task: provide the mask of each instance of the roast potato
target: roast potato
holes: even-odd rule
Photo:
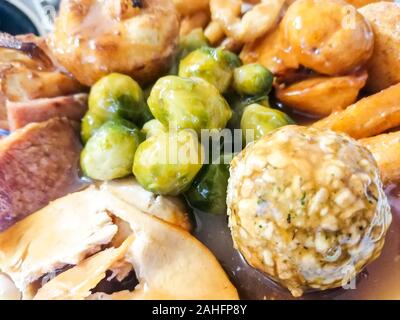
[[[55,22],[54,32],[49,36],[48,43],[57,60],[83,84],[89,86],[93,85],[97,80],[110,73],[117,72],[129,75],[141,84],[147,84],[156,79],[170,68],[177,48],[179,33],[179,17],[172,0],[142,0],[138,1],[124,0],[101,1],[97,0],[63,0],[61,4],[59,15]]]
[[[282,31],[281,32],[281,27],[279,27],[266,35],[266,36],[259,39],[254,42],[245,44],[241,53],[240,57],[245,64],[253,63],[257,63],[261,64],[270,70],[273,74],[279,74],[283,73],[288,69],[297,69],[299,66],[297,59],[294,55],[293,52],[285,50]]]
[[[343,0],[297,0],[288,9],[282,22],[282,26],[285,40],[289,49],[295,54],[300,64],[319,73],[329,75],[343,75],[363,65],[371,56],[373,49],[373,34],[370,25],[362,15],[353,7],[349,5]]]
[[[365,84],[367,77],[366,71],[358,74],[339,77],[324,77],[320,76],[295,83],[286,87],[282,86],[277,86],[276,91],[277,98],[287,106],[297,110],[319,116],[326,116],[335,111],[339,111],[344,109],[351,104],[355,102],[360,90]]]
[[[325,129],[329,129],[346,133],[354,138],[364,138],[374,136],[392,128],[400,126],[400,83],[378,93],[365,98],[350,106],[343,111],[335,113],[330,116],[319,121],[314,124],[315,128]]]
[[[394,182],[398,182],[400,179],[400,132],[394,132],[392,133],[384,134],[373,137],[359,140],[361,143],[370,150],[376,160],[381,173],[382,180],[384,184],[388,184]]]
[[[367,65],[369,76],[366,88],[372,92],[376,92],[400,82],[400,30],[399,26],[400,20],[400,4],[387,2],[378,2],[365,6],[359,10],[370,23],[375,37],[374,50],[372,56]]]

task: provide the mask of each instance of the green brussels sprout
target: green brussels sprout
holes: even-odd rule
[[[237,92],[242,95],[251,95],[255,96],[264,95],[268,95],[272,88],[273,79],[273,75],[268,69],[263,66],[259,64],[247,64],[234,70],[234,75],[233,86],[236,91]]]
[[[200,133],[201,129],[224,129],[232,114],[229,105],[214,86],[199,78],[183,78],[175,76],[167,76],[158,80],[154,87],[148,100],[148,104],[152,113],[165,127],[176,130],[187,129],[192,129]]]
[[[140,184],[146,189],[154,193],[164,195],[177,195],[187,190],[193,180],[202,167],[204,154],[203,147],[199,142],[195,133],[190,130],[184,130],[179,132],[163,133],[149,138],[140,145],[135,156],[133,168],[133,172]]]
[[[211,163],[203,167],[199,174],[194,181],[190,189],[185,193],[185,197],[190,206],[195,209],[201,210],[201,211],[217,215],[224,215],[227,211],[226,201],[228,180],[230,175],[229,170],[229,161],[224,161],[224,157],[221,157],[219,162],[215,164]]]
[[[240,66],[240,60],[235,54],[221,48],[213,48],[203,47],[194,51],[185,57],[181,62],[179,68],[179,76],[188,78],[193,77],[198,77],[207,81],[216,87],[221,93],[225,93],[232,83],[234,68]]]
[[[89,113],[88,111],[84,117],[83,117],[81,125],[81,135],[82,141],[86,144],[87,142],[100,127],[104,124],[105,120],[105,119],[99,117],[93,114],[89,111]]]
[[[262,105],[266,107],[270,107],[269,100],[268,96],[256,96],[244,97],[233,94],[229,99],[229,103],[232,109],[233,113],[231,118],[229,121],[228,126],[233,129],[238,129],[242,126],[240,124],[245,108],[255,103]]]
[[[209,43],[207,38],[206,38],[202,29],[198,28],[193,30],[188,34],[182,37],[181,36],[179,48],[180,46],[180,57],[181,59],[185,58],[188,54],[196,50],[197,49],[204,47],[209,47]]]
[[[197,49],[204,47],[209,47],[209,43],[207,39],[204,34],[203,29],[199,28],[193,30],[188,34],[180,38],[179,49],[178,53],[175,58],[173,63],[168,73],[170,75],[178,75],[180,61],[184,58],[189,54]]]
[[[159,121],[157,119],[153,119],[148,122],[143,126],[142,131],[143,135],[147,138],[149,138],[153,136],[156,136],[162,133],[166,133],[167,131],[166,127]]]
[[[119,117],[132,121],[140,126],[152,118],[151,114],[145,102],[142,90],[138,84],[133,79],[128,76],[116,73],[112,73],[99,80],[91,89],[89,97],[89,111],[100,119],[109,120]]]
[[[269,132],[285,125],[294,124],[293,120],[287,115],[281,111],[263,106],[258,104],[254,104],[247,107],[246,108],[243,114],[241,122],[241,128],[243,131],[243,136],[247,144],[262,137]],[[252,132],[246,132],[246,130],[252,130]],[[252,136],[253,132],[255,134]]]
[[[81,167],[85,175],[93,179],[106,181],[127,176],[131,173],[135,152],[142,140],[140,132],[133,124],[125,120],[120,119],[107,122],[89,139],[81,154]]]

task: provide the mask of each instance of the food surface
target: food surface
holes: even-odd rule
[[[154,80],[169,68],[176,50],[179,33],[179,23],[177,13],[171,0],[142,0],[133,2],[129,0],[84,1],[78,0],[64,0],[61,4],[60,13],[55,23],[55,30],[48,42],[52,52],[58,61],[82,83],[88,86],[92,85],[103,76],[113,72],[121,72],[132,76],[141,83],[148,83]]]
[[[14,130],[22,128],[31,123],[43,122],[58,117],[64,117],[77,122],[81,120],[87,109],[87,95],[83,93],[84,94],[78,94],[67,96],[63,96],[52,98],[48,98],[36,99],[32,101],[18,102],[6,101],[7,112],[8,122],[10,130]]]
[[[106,271],[117,268],[117,262],[130,264],[130,270],[135,269],[139,282],[129,299],[237,299],[237,292],[215,258],[205,247],[186,231],[175,227],[139,210],[105,189],[99,190],[93,187],[81,192],[71,194],[56,201],[0,235],[0,247],[1,267],[11,278],[19,289],[28,297],[32,295],[37,299],[84,299],[90,296],[92,291],[105,276]],[[46,283],[39,283],[35,281],[43,276],[59,269],[58,275]],[[116,246],[102,251],[102,245],[110,243]],[[186,272],[181,272],[181,265],[192,265]],[[47,223],[53,223],[58,228],[46,228]],[[15,260],[23,261],[17,267],[13,264]],[[62,270],[67,265],[74,265],[72,269]],[[41,231],[39,237],[35,237],[36,231]],[[122,238],[121,245],[116,241]]]
[[[399,5],[390,1],[356,0],[61,0],[53,29],[40,37],[32,34],[12,35],[0,32],[0,299],[50,300],[233,299],[391,299],[400,297],[400,215],[400,150]]]
[[[5,230],[14,223],[46,205],[51,201],[72,191],[78,184],[78,162],[81,146],[72,123],[65,119],[56,118],[42,123],[33,123],[17,131],[10,136],[0,141],[0,230]]]
[[[360,13],[370,22],[374,35],[375,40],[373,53],[367,64],[368,72],[370,76],[367,83],[367,89],[373,92],[377,92],[390,86],[398,83],[400,80],[399,74],[400,70],[400,55],[399,51],[400,41],[400,32],[398,28],[398,22],[400,18],[400,6],[398,3],[384,2],[382,1],[365,6],[360,9]]]
[[[288,9],[282,22],[283,32],[287,44],[297,58],[299,63],[322,74],[333,75],[343,74],[353,70],[365,63],[371,57],[374,43],[373,33],[369,24],[362,15],[344,1],[340,0],[332,0],[328,1],[320,0],[297,0]],[[346,54],[342,54],[345,50]]]
[[[375,259],[381,252],[384,242],[384,237],[391,222],[390,207],[383,191],[377,166],[371,154],[355,141],[346,136],[332,132],[294,126],[288,126],[266,136],[248,147],[232,161],[228,190],[228,211],[233,238],[236,246],[252,266],[264,272],[289,289],[294,296],[299,296],[308,289],[324,289],[338,287],[346,283],[349,272],[358,273],[366,264]]]

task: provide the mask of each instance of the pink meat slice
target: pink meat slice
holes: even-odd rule
[[[37,122],[43,122],[55,117],[65,117],[71,120],[80,121],[87,110],[87,102],[88,98],[87,94],[76,94],[74,95],[57,97],[53,98],[45,98],[21,102],[17,102],[7,101],[6,103],[9,127],[12,131],[23,127],[30,123]]]
[[[78,164],[81,147],[76,130],[76,126],[69,120],[65,118],[54,118],[46,122],[30,124],[22,129],[18,130],[8,137],[0,140],[0,232],[8,228],[16,222],[45,206],[51,201],[63,196],[76,188],[79,182],[78,171]]]

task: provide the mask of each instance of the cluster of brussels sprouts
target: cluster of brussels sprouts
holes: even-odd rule
[[[144,92],[132,78],[119,74],[111,74],[101,79],[92,87],[89,98],[89,110],[82,121],[81,135],[85,146],[81,156],[81,167],[85,175],[96,180],[110,180],[125,177],[133,173],[141,185],[148,190],[158,194],[167,195],[185,194],[187,200],[194,208],[216,214],[226,213],[226,189],[229,176],[229,160],[204,165],[205,150],[199,139],[201,130],[221,130],[227,127],[255,130],[254,140],[278,127],[292,123],[291,119],[281,111],[269,107],[268,96],[272,87],[273,76],[267,69],[258,64],[242,65],[237,55],[221,48],[210,48],[201,30],[196,30],[181,40],[181,46],[175,68],[170,69],[170,75],[161,78],[151,87],[146,104]]]

